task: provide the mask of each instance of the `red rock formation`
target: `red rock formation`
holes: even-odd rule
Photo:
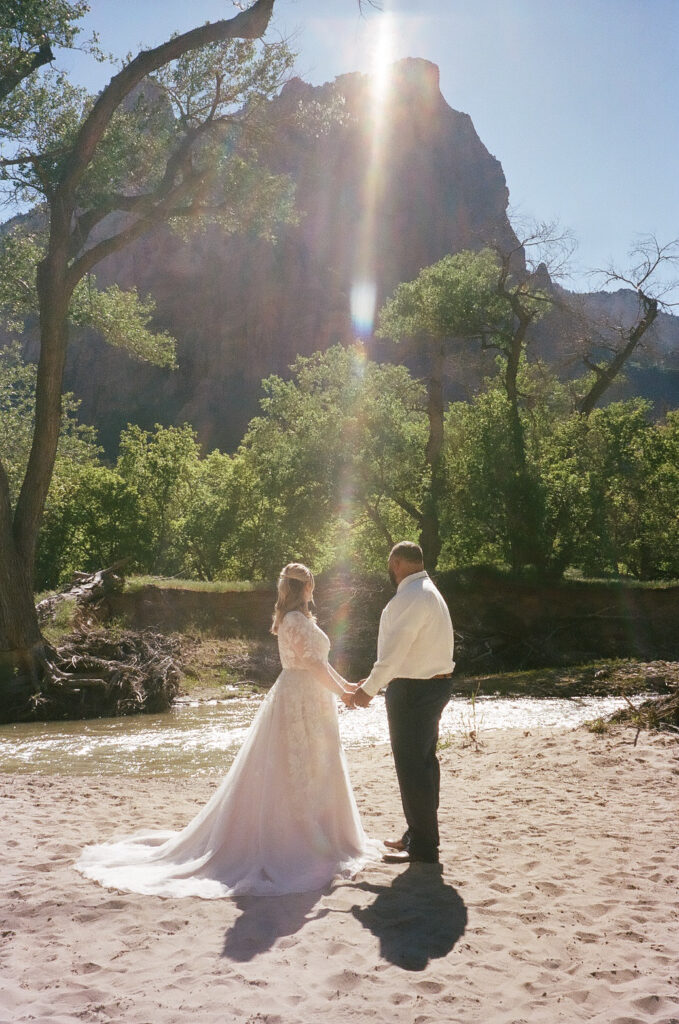
[[[360,260],[371,193],[375,198],[372,258],[378,305],[401,282],[450,251],[480,246],[491,237],[514,239],[506,214],[508,191],[500,164],[479,140],[469,116],[451,109],[439,91],[438,68],[425,60],[406,59],[394,65],[380,163],[373,167],[374,122],[370,79],[360,73],[341,76],[334,84],[315,88],[295,78],[273,103],[283,125],[265,154],[268,164],[294,179],[301,223],[281,229],[278,244],[224,234],[216,228],[185,243],[163,229],[113,257],[99,270],[99,280],[135,286],[157,299],[159,323],[177,336],[180,370],[172,373],[134,364],[125,356],[89,339],[74,340],[66,385],[82,398],[82,418],[97,424],[108,448],[129,419],[148,426],[155,422],[193,422],[207,446],[231,447],[238,441],[250,416],[256,412],[260,378],[272,372],[283,372],[298,353],[306,354],[355,337],[350,314],[350,288],[357,274],[365,272]],[[335,90],[345,98],[346,119],[318,136],[300,127],[293,117],[300,102],[325,101]]]

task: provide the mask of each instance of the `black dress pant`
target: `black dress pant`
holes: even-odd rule
[[[397,678],[391,681],[386,690],[386,705],[391,743],[406,821],[408,827],[403,839],[406,848],[411,855],[428,860],[436,860],[438,856],[439,837],[437,812],[439,804],[440,770],[436,752],[441,714],[451,697],[453,686],[452,677],[426,679]]]

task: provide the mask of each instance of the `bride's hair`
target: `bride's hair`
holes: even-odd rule
[[[285,613],[296,610],[300,611],[308,617],[313,619],[305,594],[305,586],[310,582],[313,593],[314,581],[313,573],[304,564],[292,562],[282,569],[278,579],[278,592],[271,629],[272,634],[276,635]]]

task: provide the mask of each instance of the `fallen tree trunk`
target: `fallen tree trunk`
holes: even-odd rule
[[[122,591],[124,584],[124,575],[121,571],[130,560],[126,559],[116,563],[108,568],[92,573],[75,573],[71,587],[64,591],[44,599],[35,606],[41,628],[55,619],[63,604],[72,604],[85,612],[103,612],[104,616],[110,615],[109,600],[112,594]]]

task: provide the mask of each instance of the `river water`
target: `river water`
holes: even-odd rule
[[[164,714],[63,722],[29,723],[0,726],[0,772],[83,775],[95,774],[152,775],[190,775],[225,772],[236,754],[263,698],[257,695],[199,704],[183,703]],[[498,729],[574,728],[584,721],[608,715],[626,703],[618,697],[542,698],[513,698],[489,696],[476,698],[474,703],[467,697],[454,697],[444,712],[441,724],[441,738],[460,736],[474,728],[481,737],[484,731]],[[352,711],[340,708],[340,726],[343,744],[348,748],[388,742],[385,703],[380,696],[368,708]]]

